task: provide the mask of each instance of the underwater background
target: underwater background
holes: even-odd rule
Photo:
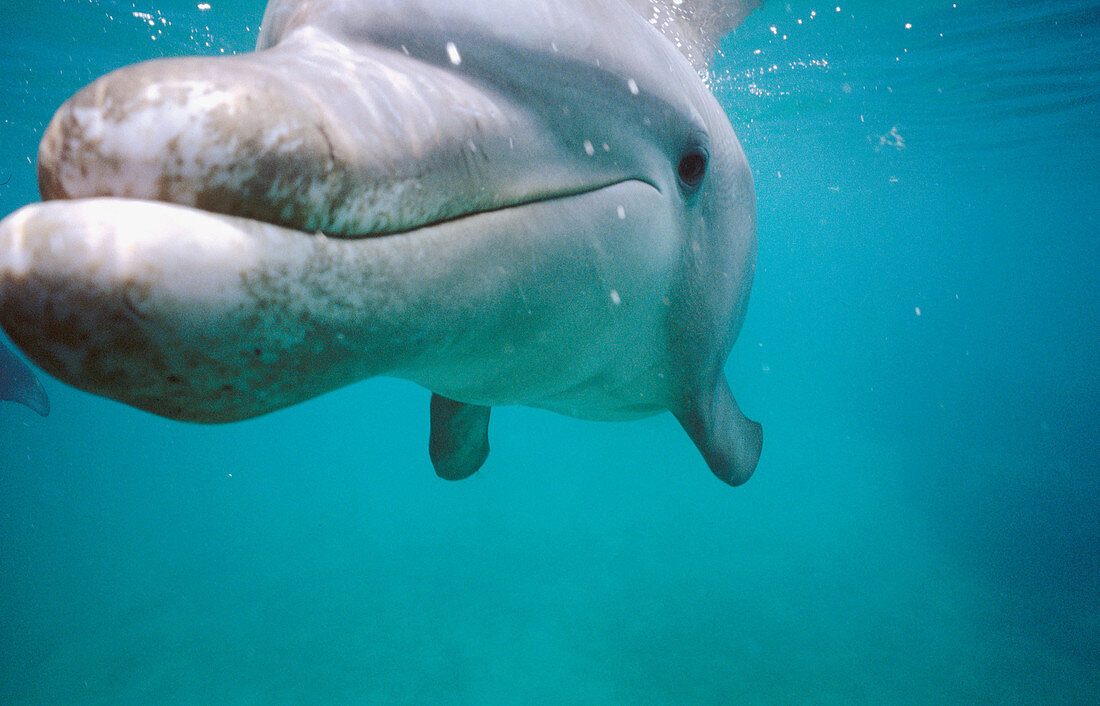
[[[743,410],[765,426],[764,453],[754,478],[735,490],[717,481],[670,414],[621,425],[582,422],[527,408],[498,408],[490,431],[493,451],[481,472],[457,484],[436,479],[427,456],[428,392],[407,383],[377,378],[253,421],[211,428],[171,422],[72,389],[41,375],[53,402],[49,418],[0,402],[0,704],[373,704],[1100,703],[1100,297],[1100,4],[1070,0],[836,2],[767,2],[724,41],[711,78],[753,166],[759,210],[759,264],[748,317],[726,371]],[[163,55],[248,51],[255,41],[263,0],[24,0],[6,3],[0,33],[0,216],[38,198],[33,166],[39,138],[54,110],[82,85],[119,66]]]

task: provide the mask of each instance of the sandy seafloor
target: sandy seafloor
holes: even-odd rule
[[[1100,130],[1100,8],[1089,2],[862,2],[769,2],[724,42],[712,79],[753,165],[759,208],[759,267],[748,318],[727,370],[743,409],[765,425],[765,453],[751,482],[733,490],[716,481],[670,415],[622,424],[587,423],[519,407],[494,411],[491,455],[482,472],[459,484],[435,479],[426,452],[428,393],[406,382],[375,379],[251,422],[209,428],[166,421],[44,379],[54,410],[46,420],[15,404],[0,403],[0,704],[480,704],[995,703],[1080,704],[1100,702],[1100,486],[1097,274],[1100,270]],[[28,0],[8,7],[0,38],[0,214],[37,199],[33,158],[46,121],[65,97],[109,69],[154,56],[248,50],[254,42],[263,3],[76,0]]]

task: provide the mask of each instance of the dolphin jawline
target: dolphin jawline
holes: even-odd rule
[[[592,186],[569,190],[558,191],[535,195],[528,199],[450,216],[399,229],[384,229],[358,234],[322,233],[328,237],[346,240],[354,240],[406,235],[428,228],[433,228],[464,221],[491,213],[496,213],[543,203],[561,202],[573,198],[597,193],[609,188],[631,182],[648,185],[658,192],[660,191],[658,186],[644,179],[638,178],[629,178],[610,181]],[[224,215],[266,222],[261,220],[229,213],[222,214],[199,208],[198,210],[217,215]],[[317,235],[297,228],[287,228],[308,235]],[[280,225],[275,222],[270,225]]]

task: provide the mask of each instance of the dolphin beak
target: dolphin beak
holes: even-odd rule
[[[584,265],[582,259],[553,252],[587,229],[593,213],[617,227],[627,227],[615,209],[644,214],[659,197],[653,186],[623,176],[585,153],[563,156],[560,142],[507,100],[457,74],[385,49],[354,51],[323,35],[304,43],[291,38],[272,49],[240,56],[157,60],[121,69],[84,88],[58,111],[40,144],[39,179],[44,203],[26,207],[0,222],[0,324],[29,356],[64,382],[171,418],[208,422],[233,421],[273,411],[375,374],[409,374],[427,350],[501,339],[495,330],[514,311],[540,311],[522,282],[541,255]],[[564,281],[547,285],[546,311],[563,299]],[[505,253],[517,253],[515,260],[486,266]],[[607,190],[615,201],[592,198]]]
[[[593,171],[593,159],[564,158],[559,144],[530,118],[524,108],[459,74],[382,48],[352,49],[315,31],[306,40],[292,38],[274,48],[242,56],[164,59],[115,70],[79,92],[56,113],[41,142],[38,169],[43,200],[118,197],[166,202],[316,233],[353,238],[400,233],[467,215],[596,188],[619,179],[612,169]]]

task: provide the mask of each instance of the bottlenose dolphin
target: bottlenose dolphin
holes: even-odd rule
[[[486,460],[490,406],[521,403],[591,420],[625,420],[671,410],[719,478],[734,485],[747,481],[761,454],[761,428],[741,413],[722,370],[744,317],[755,266],[755,200],[750,170],[728,118],[699,76],[713,43],[744,14],[742,5],[687,0],[271,0],[253,54],[156,60],[114,71],[79,92],[57,111],[42,140],[38,168],[42,204],[27,206],[0,222],[0,325],[31,359],[68,384],[177,420],[224,423],[261,415],[378,374],[405,378],[432,390],[429,452],[440,477],[468,477]]]
[[[28,366],[4,345],[0,342],[0,401],[8,401],[15,402],[25,405],[44,417],[49,415],[50,408],[49,399],[41,383]]]

